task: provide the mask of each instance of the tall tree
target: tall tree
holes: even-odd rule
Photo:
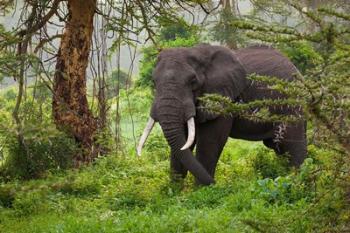
[[[97,128],[97,121],[93,116],[89,108],[86,93],[86,70],[88,65],[93,29],[93,20],[96,8],[96,0],[68,0],[68,19],[66,23],[63,35],[57,57],[56,70],[54,80],[54,84],[53,113],[56,124],[61,128],[67,130],[70,134],[74,136],[81,145],[85,152],[76,157],[76,164],[90,162],[96,155],[93,150],[93,136]]]
[[[237,49],[238,45],[237,44],[236,32],[236,28],[234,28],[229,24],[227,19],[231,19],[232,21],[232,18],[237,17],[236,2],[235,0],[221,0],[222,8],[223,6],[223,11],[221,17],[222,22],[223,20],[223,24],[224,28],[223,29],[226,35],[227,35],[225,39],[225,43],[229,48],[233,49]]]
[[[229,22],[236,19],[239,17],[239,13],[236,0],[221,0],[215,9],[216,9],[219,14],[218,20],[216,23],[212,34],[214,39],[220,42],[228,47],[232,49],[237,49],[239,44],[241,41],[240,35],[237,31],[237,27],[233,26]]]
[[[162,1],[158,0],[146,1],[135,0],[125,1],[69,0],[24,0],[17,29],[8,34],[0,24],[0,50],[19,44],[20,52],[17,57],[6,56],[6,61],[0,56],[0,64],[4,63],[6,67],[6,72],[0,70],[4,74],[13,73],[17,76],[17,69],[19,61],[26,61],[21,67],[26,70],[32,68],[30,72],[37,72],[40,77],[45,77],[47,86],[53,92],[52,109],[52,115],[57,127],[73,136],[82,149],[75,159],[75,166],[92,161],[97,155],[98,151],[94,142],[96,134],[101,125],[106,125],[106,108],[100,100],[101,113],[95,118],[89,108],[86,90],[87,68],[93,59],[89,60],[93,37],[94,26],[93,22],[97,15],[106,20],[102,34],[112,30],[116,36],[110,50],[119,53],[121,43],[135,44],[135,37],[143,31],[147,40],[155,42],[154,38],[160,17],[175,21],[180,15],[181,11],[185,10],[189,12],[191,8],[201,5],[201,1],[175,0],[168,0]],[[19,126],[21,124],[20,113],[21,100],[14,112]],[[54,58],[56,58],[56,64],[54,72],[54,78],[51,85],[51,78],[50,67]],[[22,60],[30,54],[33,59],[33,54],[38,54],[37,64],[33,64],[32,60]],[[58,51],[52,41],[61,39]],[[11,0],[0,1],[10,6],[12,2]],[[100,91],[104,88],[105,82],[100,82]],[[13,34],[15,38],[9,42],[8,37]],[[109,8],[107,12],[100,10],[105,7]],[[0,11],[11,9],[0,7]],[[101,91],[99,100],[104,99]],[[53,29],[57,29],[56,34],[52,34]],[[41,59],[41,54],[45,54],[45,59]],[[12,65],[8,64],[11,57]],[[96,48],[100,49],[99,44]]]

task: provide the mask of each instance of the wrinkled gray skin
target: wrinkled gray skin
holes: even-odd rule
[[[255,123],[239,117],[227,117],[212,115],[197,109],[198,103],[197,98],[207,93],[216,93],[230,98],[234,101],[240,101],[247,102],[258,99],[271,98],[283,98],[283,96],[275,91],[271,91],[261,84],[257,84],[247,79],[247,75],[251,73],[276,77],[286,80],[292,80],[298,71],[292,63],[275,49],[264,46],[255,46],[235,51],[220,46],[200,45],[192,48],[179,48],[163,50],[160,54],[153,75],[156,91],[155,99],[151,111],[151,117],[158,121],[171,148],[171,170],[173,179],[180,177],[184,178],[189,170],[196,177],[197,183],[204,185],[214,184],[214,174],[219,157],[226,142],[229,137],[255,141],[263,141],[266,146],[275,150],[277,154],[289,153],[291,165],[298,166],[302,163],[306,155],[306,149],[305,122],[296,123],[285,125],[269,123]],[[195,118],[196,132],[195,142],[190,149],[180,150],[187,140],[187,129],[186,122],[191,117]],[[287,107],[269,108],[271,112],[286,114],[302,114],[299,108],[292,109]],[[276,133],[281,130],[282,139],[276,139]],[[196,158],[191,154],[196,143]]]

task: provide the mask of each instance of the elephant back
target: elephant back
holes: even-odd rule
[[[287,57],[282,54],[276,49],[270,46],[264,45],[254,45],[249,47],[237,50],[235,52],[236,55],[241,62],[245,68],[248,74],[255,73],[259,75],[270,76],[276,77],[285,80],[290,81],[295,79],[295,75],[301,75],[297,69],[291,61]]]
[[[291,61],[277,50],[272,47],[264,45],[256,45],[237,50],[234,53],[240,61],[245,69],[248,75],[253,74],[272,77],[287,81],[291,81],[295,80],[297,74],[299,77],[301,74]],[[243,92],[242,96],[243,102],[248,102],[256,100],[269,99],[286,98],[286,96],[274,90],[269,89],[265,83],[261,82],[256,82],[250,81],[249,87]],[[285,114],[288,112],[295,114],[301,114],[301,109],[298,107],[282,107],[275,109],[271,109],[269,110],[275,113],[281,113]]]

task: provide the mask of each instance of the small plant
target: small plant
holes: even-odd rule
[[[160,133],[150,135],[148,142],[145,148],[145,149],[151,153],[152,152],[156,152],[156,154],[161,155],[162,155],[163,159],[166,158],[170,151],[168,150],[170,149],[163,135],[159,132]]]
[[[45,201],[46,191],[44,190],[34,190],[36,191],[20,192],[20,193],[16,195],[16,198],[13,202],[13,209],[15,210],[15,214],[18,216],[29,216],[34,214],[38,214],[40,212],[48,209],[48,203],[46,199]]]
[[[100,192],[101,186],[100,182],[93,177],[92,177],[87,174],[82,173],[81,175],[76,177],[76,176],[67,177],[67,179],[63,181],[55,183],[52,187],[53,190],[64,194],[67,195],[67,194],[77,196],[95,195]]]
[[[249,161],[254,170],[263,178],[270,178],[274,179],[287,173],[288,162],[287,158],[277,156],[274,151],[268,149],[263,147],[260,147],[255,156]]]
[[[311,201],[315,198],[316,194],[315,185],[316,187],[316,178],[314,174],[315,169],[316,169],[312,159],[306,159],[304,163],[301,167],[299,173],[291,174],[284,176],[279,176],[275,178],[266,178],[258,180],[256,185],[254,188],[254,193],[267,201],[267,203],[273,204],[276,203],[278,204],[293,203],[302,199],[309,201]]]
[[[15,199],[16,190],[15,189],[13,186],[10,186],[0,185],[0,208],[3,207],[8,208],[12,207],[13,203]]]

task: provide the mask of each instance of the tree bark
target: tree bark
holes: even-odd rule
[[[86,70],[88,65],[93,29],[93,22],[96,6],[96,0],[68,0],[68,16],[57,57],[56,70],[54,78],[53,117],[58,128],[67,132],[74,137],[82,149],[82,152],[77,154],[74,161],[76,167],[83,163],[89,163],[96,156],[93,150],[94,136],[97,129],[97,121],[93,116],[89,108],[86,93]]]

